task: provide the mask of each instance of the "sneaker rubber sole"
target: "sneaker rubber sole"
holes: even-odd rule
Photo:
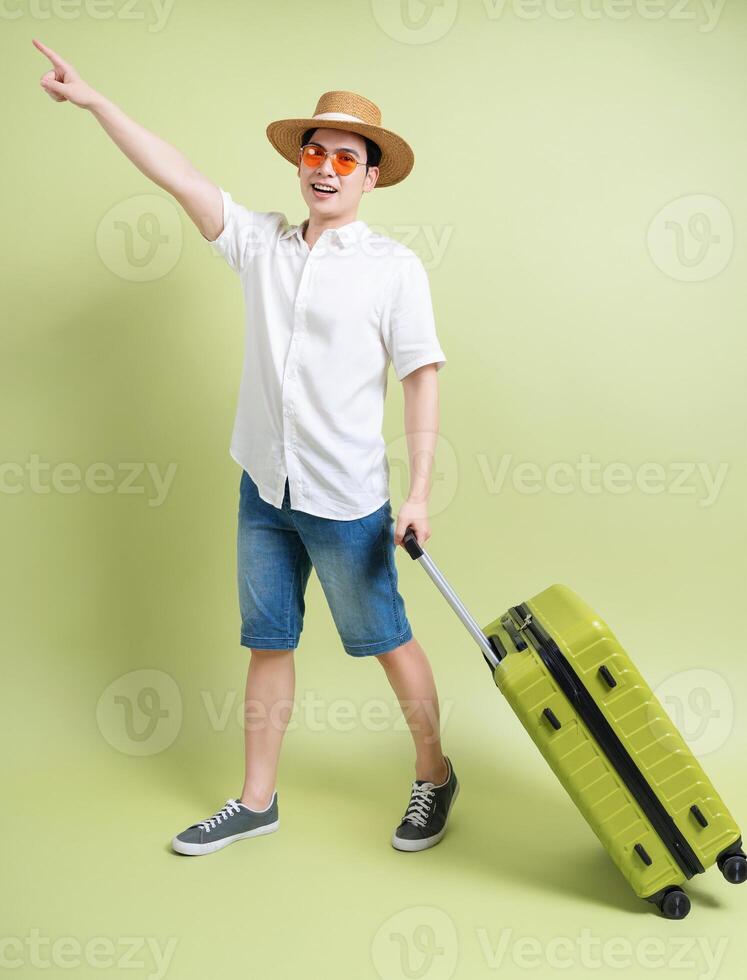
[[[391,842],[393,847],[398,850],[411,852],[423,850],[433,846],[440,842],[446,831],[448,824],[448,817],[459,793],[460,785],[458,782],[457,786],[450,802],[445,821],[444,826],[438,833],[428,838],[409,840],[411,839],[398,838],[395,831],[392,837]]]
[[[184,842],[175,837],[172,841],[172,847],[175,852],[191,856],[202,855],[215,852],[237,841],[247,838],[268,834],[277,830],[280,824],[279,819],[271,823],[240,834],[200,844]]]

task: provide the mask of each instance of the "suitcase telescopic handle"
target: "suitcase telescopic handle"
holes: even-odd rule
[[[416,535],[412,527],[408,527],[403,537],[403,545],[413,560],[418,560],[467,629],[470,634],[480,647],[486,660],[493,669],[497,666],[500,660],[488,638],[471,615],[439,570],[433,560],[418,543]]]

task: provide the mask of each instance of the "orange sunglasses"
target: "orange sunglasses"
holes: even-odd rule
[[[301,149],[303,163],[310,168],[318,167],[329,155],[332,161],[333,168],[338,175],[347,176],[353,173],[357,166],[367,165],[358,161],[350,152],[343,150],[328,152],[318,144],[306,144]]]

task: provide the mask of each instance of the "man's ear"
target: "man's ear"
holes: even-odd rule
[[[363,184],[364,192],[368,192],[373,190],[378,179],[380,171],[378,167],[372,165],[369,169]]]

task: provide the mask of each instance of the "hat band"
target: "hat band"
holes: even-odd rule
[[[346,121],[366,124],[365,121],[351,114],[340,112],[325,112],[317,114],[312,117],[314,119],[325,120]]]

